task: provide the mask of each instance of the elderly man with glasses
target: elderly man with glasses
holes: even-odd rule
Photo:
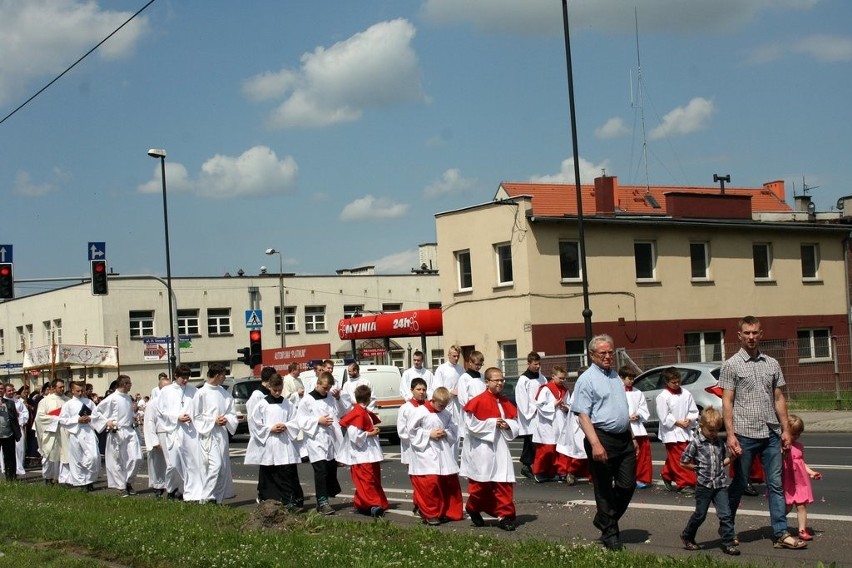
[[[589,354],[593,364],[581,375],[577,381],[571,410],[576,414],[585,436],[584,447],[590,459],[589,464],[593,482],[597,511],[593,521],[594,526],[600,530],[602,543],[608,550],[620,550],[624,548],[620,536],[619,521],[628,507],[636,486],[636,455],[629,417],[629,411],[622,381],[615,369],[614,341],[609,335],[597,335],[589,342]]]

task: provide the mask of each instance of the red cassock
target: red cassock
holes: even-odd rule
[[[463,519],[463,505],[462,494],[458,474],[444,475],[429,474],[431,475],[409,475],[414,493],[413,498],[414,504],[419,510],[422,517],[427,519],[434,518],[456,521]],[[423,406],[431,413],[437,413],[428,400]]]
[[[652,484],[653,472],[650,440],[648,436],[636,436],[635,439],[637,443],[637,455],[636,478],[637,482],[648,484]]]
[[[350,466],[350,473],[355,489],[353,505],[357,510],[368,511],[374,505],[388,510],[389,504],[381,483],[381,465],[379,461],[370,463],[355,463]],[[371,431],[376,424],[380,423],[379,417],[359,404],[340,420],[340,424],[344,429],[351,425],[363,431]]]
[[[676,484],[678,488],[689,487],[695,487],[697,483],[697,475],[695,471],[681,466],[681,457],[689,442],[671,442],[665,444],[667,457],[661,473],[661,477]]]
[[[535,457],[532,469],[535,474],[550,477],[557,475],[566,475],[568,472],[568,456],[556,452],[556,444],[551,444],[537,443],[535,446]],[[550,390],[557,401],[561,401],[567,393],[567,389],[549,380],[539,388],[539,393],[544,389]]]
[[[508,482],[486,481],[478,481],[469,478],[468,487],[469,494],[466,509],[477,512],[483,512],[494,517],[514,520],[516,515],[513,493],[514,483]],[[480,421],[484,421],[490,418],[501,418],[517,420],[517,409],[506,397],[485,391],[472,399],[463,408],[464,412],[469,412]]]

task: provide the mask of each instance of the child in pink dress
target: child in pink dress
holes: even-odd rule
[[[791,414],[788,418],[789,430],[793,438],[793,442],[789,450],[783,454],[782,467],[782,481],[788,515],[794,506],[796,506],[799,530],[799,538],[804,541],[809,541],[813,539],[812,532],[807,526],[807,504],[813,502],[813,494],[811,484],[811,479],[821,479],[820,473],[808,467],[803,458],[803,445],[797,441],[804,429],[803,421],[796,415]]]

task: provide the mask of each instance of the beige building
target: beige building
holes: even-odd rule
[[[612,334],[618,347],[643,351],[651,348],[683,350],[685,360],[720,360],[732,354],[725,344],[736,343],[737,319],[750,313],[762,318],[767,338],[799,338],[799,361],[831,363],[828,339],[834,335],[849,335],[848,239],[852,228],[839,214],[819,215],[807,211],[807,203],[802,199],[800,212],[787,205],[783,182],[772,182],[761,188],[727,188],[723,196],[717,188],[620,187],[615,177],[604,177],[582,188],[588,298],[594,333]],[[484,352],[488,366],[524,356],[531,350],[548,355],[570,355],[569,365],[579,365],[585,352],[583,275],[575,186],[502,183],[492,202],[436,215],[445,342]]]
[[[149,392],[156,382],[157,373],[168,370],[168,360],[163,352],[169,332],[168,299],[164,282],[154,278],[111,276],[108,296],[93,296],[88,282],[0,303],[0,362],[22,363],[24,349],[54,343],[119,346],[120,371],[134,378],[134,392]],[[279,274],[253,276],[172,278],[176,310],[175,328],[181,340],[179,361],[191,365],[195,376],[203,376],[211,362],[223,362],[233,376],[251,375],[249,367],[237,361],[237,350],[249,346],[246,311],[258,309],[262,317],[264,364],[274,364],[267,359],[268,351],[281,347]],[[436,272],[378,276],[371,266],[327,276],[299,276],[287,274],[282,278],[286,332],[284,336],[285,352],[296,358],[301,346],[326,346],[332,358],[351,358],[351,342],[338,339],[338,321],[355,313],[380,313],[440,307],[439,281]],[[411,351],[422,348],[421,337],[392,338],[390,353],[381,353],[382,342],[370,345],[368,361],[409,366]],[[61,369],[59,377],[87,378],[101,394],[117,375],[117,369]],[[425,338],[427,360],[435,366],[444,360],[441,337],[429,337]],[[22,376],[18,369],[9,375],[18,386]],[[49,376],[45,372],[32,383],[39,384]],[[285,366],[289,361],[275,360],[276,366]]]

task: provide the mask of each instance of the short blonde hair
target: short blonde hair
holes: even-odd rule
[[[446,387],[437,387],[433,393],[432,398],[432,402],[440,404],[447,405],[451,399],[451,395],[449,391]]]
[[[708,429],[716,431],[721,430],[723,422],[722,414],[714,408],[710,407],[703,410],[700,417],[700,424]]]

